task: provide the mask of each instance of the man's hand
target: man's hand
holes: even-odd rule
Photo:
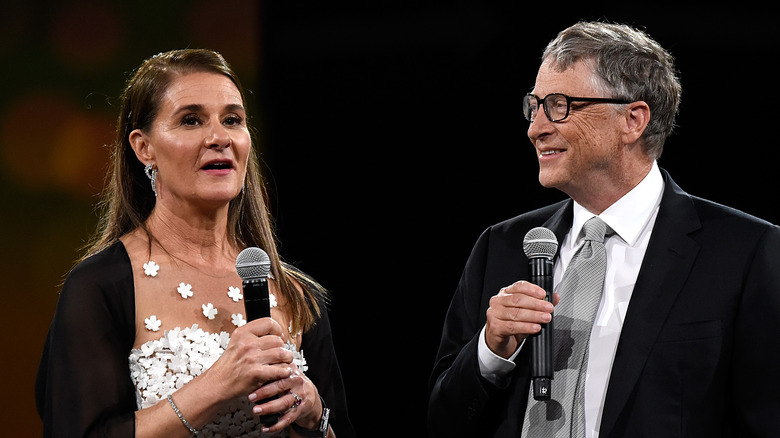
[[[488,348],[497,355],[504,358],[508,358],[516,351],[518,347],[528,336],[538,333],[541,329],[541,325],[551,321],[554,305],[545,300],[546,293],[544,289],[537,285],[526,281],[520,281],[501,289],[498,294],[492,297],[487,311],[486,342]],[[556,292],[553,297],[554,304],[558,304],[560,297]]]

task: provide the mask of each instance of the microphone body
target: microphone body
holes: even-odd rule
[[[531,356],[531,375],[533,383],[533,392],[535,400],[546,400],[550,398],[551,390],[551,381],[553,377],[552,343],[553,333],[553,319],[549,323],[543,324],[540,332],[530,338]],[[553,275],[553,261],[545,258],[534,258],[529,260],[530,278],[531,282],[545,289],[546,293],[545,299],[552,303]]]
[[[266,317],[270,317],[270,303],[267,278],[260,277],[258,278],[250,278],[244,279],[242,283],[245,309],[247,322]]]
[[[529,281],[543,288],[546,293],[545,299],[552,304],[553,298],[553,258],[557,252],[558,242],[553,232],[543,227],[537,227],[527,233],[523,243],[524,251],[529,260],[529,267],[530,277]],[[549,400],[551,395],[551,383],[554,374],[552,353],[553,349],[553,318],[548,324],[542,324],[541,332],[528,338],[530,345],[530,365],[534,400]]]
[[[270,272],[270,259],[265,251],[256,247],[250,247],[243,250],[238,256],[236,262],[236,268],[239,275],[242,279],[243,295],[247,322],[266,317],[270,317],[270,303],[267,279]],[[277,423],[281,414],[260,415],[259,420],[264,426],[271,426]],[[275,396],[256,402],[256,404],[262,404],[275,399],[280,395]]]

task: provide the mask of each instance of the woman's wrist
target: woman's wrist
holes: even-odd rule
[[[295,424],[305,429],[318,429],[322,418],[323,410],[325,406],[324,402],[320,396],[318,396],[313,404],[312,408],[307,415],[301,415],[296,419]]]
[[[319,409],[315,405],[315,409],[312,411],[318,414],[303,418],[299,417],[292,425],[293,430],[302,436],[309,437],[323,437],[327,436],[330,412],[321,396],[319,397]]]

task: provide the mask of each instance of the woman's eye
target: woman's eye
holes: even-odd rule
[[[242,124],[243,120],[242,118],[238,116],[233,115],[225,118],[223,122],[225,125],[232,126],[238,126]]]
[[[182,125],[189,126],[194,126],[198,125],[200,121],[197,115],[193,114],[189,114],[189,115],[184,116],[181,122]]]

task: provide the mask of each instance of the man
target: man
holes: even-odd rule
[[[541,185],[564,191],[571,199],[514,218],[488,228],[475,245],[449,309],[431,381],[429,432],[435,437],[649,437],[780,436],[780,264],[780,228],[740,212],[684,193],[656,162],[673,127],[680,98],[680,87],[671,56],[645,33],[627,26],[601,23],[579,23],[561,32],[546,48],[532,93],[522,102],[539,163]],[[577,330],[574,324],[588,320],[578,315],[584,305],[581,290],[566,291],[565,278],[579,248],[591,244],[582,231],[593,216],[601,219],[607,266],[602,268],[595,308],[586,329]],[[554,262],[554,305],[544,300],[545,290],[531,283],[522,241],[529,230],[541,226],[552,230],[560,243]],[[555,308],[553,397],[539,402],[530,395],[529,338],[551,320]]]

